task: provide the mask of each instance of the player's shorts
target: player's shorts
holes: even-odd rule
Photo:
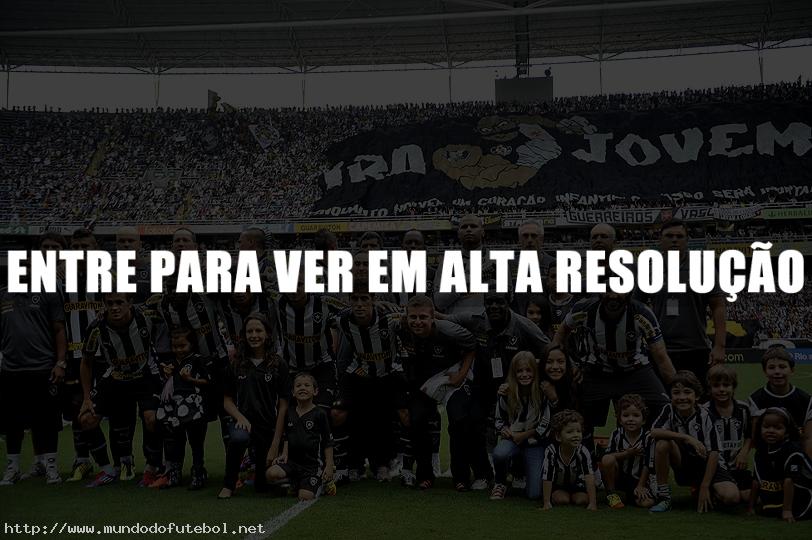
[[[681,463],[679,467],[674,470],[674,476],[677,484],[683,486],[695,486],[701,484],[704,477],[707,463],[707,459],[692,453],[690,447],[681,443],[677,443],[681,456]],[[720,463],[717,468],[713,478],[710,484],[716,484],[722,482],[735,482],[733,475]]]
[[[753,476],[752,471],[744,469],[746,470],[735,469],[729,468],[728,471],[739,489],[740,490],[748,490],[752,488]]]
[[[571,494],[580,493],[587,493],[587,490],[585,482],[579,481],[579,482],[563,484],[553,484],[553,491],[557,491],[560,490],[565,491]]]
[[[77,382],[69,382],[62,385],[59,395],[59,400],[62,417],[65,421],[74,421],[78,416],[84,398],[84,394],[81,383]]]
[[[298,489],[312,492],[314,495],[317,494],[322,482],[322,479],[318,472],[311,469],[305,468],[291,462],[283,464],[279,464],[279,467],[283,469],[287,477],[292,482],[290,483]]]
[[[634,393],[640,395],[653,415],[657,415],[664,405],[670,403],[670,399],[667,394],[662,382],[651,365],[647,365],[633,371],[609,374],[593,369],[588,369],[584,376],[582,400],[584,417],[588,426],[597,427],[605,425],[611,401],[616,400],[628,393]]]
[[[117,413],[123,413],[128,414],[136,404],[139,411],[156,411],[159,405],[158,393],[160,392],[160,387],[154,379],[146,377],[140,379],[125,381],[117,381],[110,379],[103,379],[97,382],[96,387],[90,395],[93,402],[96,415],[108,417]]]
[[[334,408],[345,410],[351,410],[362,404],[373,402],[378,406],[391,410],[407,408],[407,394],[403,385],[395,376],[376,377],[364,377],[352,374],[346,374],[341,382],[338,400],[333,404]]]
[[[50,382],[50,370],[45,371],[0,371],[0,432],[5,432],[29,429],[61,431],[62,427],[58,395],[59,387]]]
[[[625,494],[632,499],[634,499],[634,491],[637,487],[639,483],[639,479],[627,474],[619,473],[615,481],[616,490]]]

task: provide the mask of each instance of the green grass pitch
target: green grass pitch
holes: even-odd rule
[[[593,514],[579,508],[556,508],[549,512],[542,512],[535,503],[514,495],[501,502],[491,502],[485,492],[456,494],[447,479],[441,479],[435,488],[425,493],[404,489],[397,482],[379,484],[371,480],[340,487],[336,497],[325,497],[296,517],[275,534],[274,538],[309,539],[409,538],[522,538],[531,536],[589,538],[653,539],[663,535],[713,539],[810,538],[810,522],[791,525],[772,519],[745,516],[743,509],[697,515],[685,490],[676,490],[675,510],[665,515],[651,515],[646,511],[630,508],[611,512],[603,503],[603,494],[599,492],[599,511]],[[14,486],[0,489],[0,538],[14,538],[4,527],[9,524],[70,525],[122,525],[159,523],[228,525],[228,535],[193,535],[204,538],[240,537],[236,527],[265,523],[294,505],[294,498],[255,495],[249,487],[227,502],[215,499],[222,480],[224,455],[217,424],[212,423],[207,440],[207,465],[210,475],[209,487],[193,494],[184,488],[161,491],[135,488],[135,481],[93,490],[71,483],[47,487],[41,479],[23,481]],[[744,399],[763,382],[760,365],[740,365],[739,399]],[[67,472],[72,460],[71,432],[66,428],[60,439],[60,467]],[[812,366],[798,366],[794,381],[798,386],[812,393]],[[30,463],[30,439],[27,435],[22,466],[27,469]],[[87,534],[63,535],[57,538],[88,538]],[[0,459],[5,458],[5,445],[0,442]],[[443,456],[447,455],[447,442],[443,440]],[[137,457],[141,439],[135,443]],[[96,538],[109,537],[101,532]]]

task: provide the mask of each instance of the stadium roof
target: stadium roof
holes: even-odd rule
[[[194,2],[175,0],[19,0],[3,3],[0,19],[0,62],[6,70],[22,66],[126,67],[159,73],[173,68],[274,68],[301,72],[332,66],[398,64],[428,64],[437,68],[458,67],[470,62],[575,56],[607,60],[622,53],[726,45],[742,45],[755,48],[778,47],[790,40],[812,37],[812,2],[805,0],[238,0],[198,0]]]

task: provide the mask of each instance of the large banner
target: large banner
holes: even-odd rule
[[[635,206],[638,201],[657,202],[664,206],[762,202],[766,200],[811,199],[812,182],[812,109],[801,103],[757,103],[752,104],[700,106],[642,112],[595,113],[564,118],[550,115],[515,114],[459,119],[437,119],[418,125],[368,131],[331,146],[327,153],[328,169],[318,177],[324,195],[314,206],[315,215],[391,215],[396,213],[444,211],[473,206],[496,212],[569,206]],[[574,216],[576,222],[592,222],[592,217]]]

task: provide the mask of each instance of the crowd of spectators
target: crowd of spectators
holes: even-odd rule
[[[786,338],[804,338],[809,339],[812,335],[812,281],[808,280],[801,292],[792,295],[780,292],[769,294],[740,294],[735,302],[728,303],[728,319],[738,321],[753,320],[758,321],[761,331],[761,339]]]
[[[14,222],[63,221],[93,219],[101,221],[236,220],[247,219],[252,221],[307,216],[321,195],[316,178],[328,165],[325,152],[332,144],[367,130],[417,124],[440,118],[466,118],[512,112],[566,117],[580,113],[611,110],[646,110],[712,102],[775,100],[812,101],[812,82],[789,83],[652,93],[558,98],[552,102],[523,106],[477,102],[441,104],[405,104],[388,106],[267,109],[249,108],[212,112],[195,109],[175,109],[60,112],[3,111],[0,115],[0,147],[3,178],[0,182],[0,200],[9,211],[6,220]],[[444,207],[405,209],[402,214],[448,214],[467,211],[486,213],[505,209]],[[273,134],[264,147],[252,136],[251,125]],[[662,205],[662,201],[635,201],[621,204],[611,203],[600,207]]]

